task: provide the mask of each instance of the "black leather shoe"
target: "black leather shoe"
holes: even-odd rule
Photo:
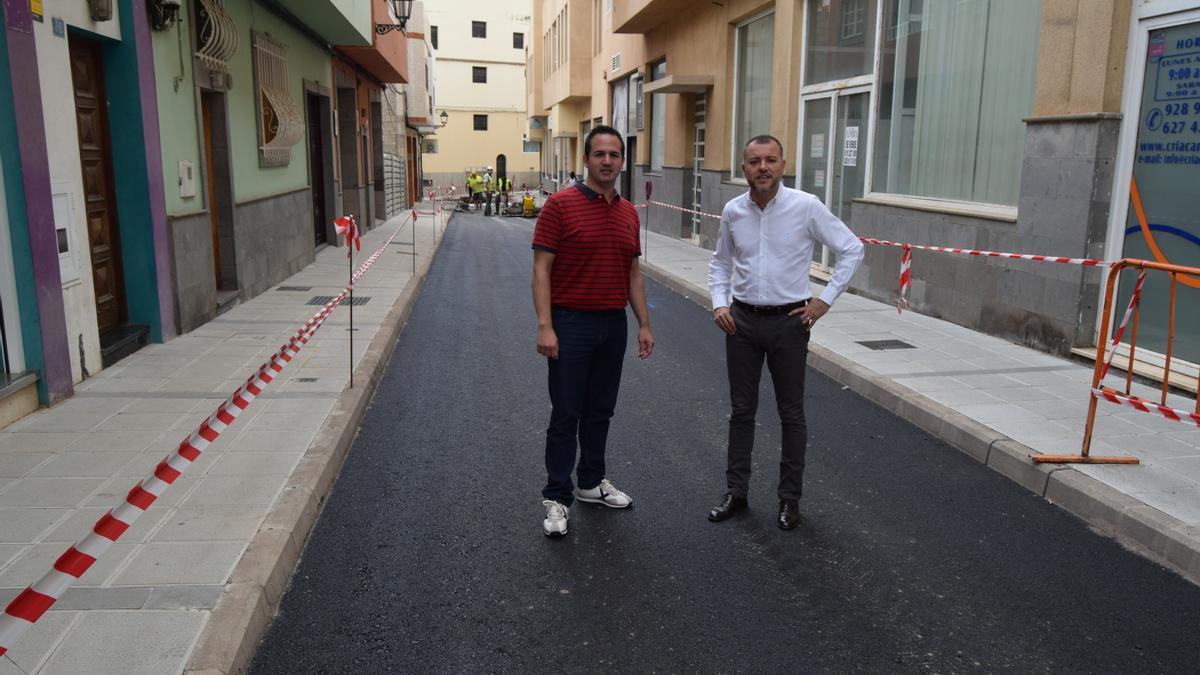
[[[727,519],[748,508],[748,503],[746,498],[740,497],[734,497],[731,493],[726,493],[719,505],[710,510],[708,517],[709,521],[719,522]]]
[[[801,520],[799,512],[798,500],[785,499],[781,499],[779,503],[778,521],[777,522],[779,528],[785,530],[791,530],[797,527]]]

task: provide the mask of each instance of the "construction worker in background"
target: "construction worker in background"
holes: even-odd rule
[[[483,177],[484,190],[489,193],[493,190],[493,186],[492,167],[486,167],[485,173]]]
[[[483,181],[477,173],[473,171],[469,174],[467,181],[467,189],[472,203],[475,203],[479,201],[482,195],[483,187]]]

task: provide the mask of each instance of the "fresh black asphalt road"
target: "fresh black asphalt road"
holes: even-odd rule
[[[1194,672],[1200,663],[1200,589],[1091,531],[1082,522],[811,369],[808,376],[809,451],[800,529],[785,533],[774,526],[779,430],[768,378],[764,375],[750,513],[718,525],[704,517],[723,492],[724,442],[728,408],[722,336],[705,309],[647,280],[657,349],[649,361],[637,361],[633,329],[608,450],[608,476],[636,500],[624,511],[583,503],[571,509],[570,534],[557,541],[542,535],[543,438],[549,413],[544,360],[535,353],[535,324],[530,294],[531,222],[459,214],[454,218],[343,470],[303,555],[277,618],[255,657],[254,672],[844,672]]]

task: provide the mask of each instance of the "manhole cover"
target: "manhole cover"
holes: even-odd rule
[[[370,300],[372,296],[355,296],[352,301],[345,299],[339,304],[343,305],[350,304],[356,306],[366,305]],[[315,296],[306,303],[307,305],[322,306],[332,301],[335,296]]]
[[[865,346],[873,350],[915,349],[915,346],[904,342],[900,340],[874,340],[872,341],[859,341],[858,344]]]
[[[278,291],[290,291],[303,292],[312,290],[312,286],[281,286],[276,289]]]

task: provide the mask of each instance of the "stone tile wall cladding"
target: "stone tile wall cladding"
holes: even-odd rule
[[[241,298],[247,300],[262,293],[278,282],[298,272],[315,260],[315,241],[311,193],[308,187],[300,190],[236,205],[234,221],[236,244],[238,287]]]
[[[216,306],[216,285],[214,277],[210,218],[206,211],[196,214],[168,218],[171,234],[177,322],[180,335],[190,331],[214,317]]]
[[[296,273],[316,259],[312,219],[311,192],[306,188],[301,190],[240,204],[234,210],[236,270],[239,295],[244,301],[257,296],[278,282]],[[209,215],[205,212],[170,219],[176,303],[180,334],[190,331],[215,317],[217,290],[213,267],[211,228]]]
[[[1119,119],[1030,120],[1027,126],[1017,223],[958,216],[855,201],[848,220],[858,235],[908,242],[1000,251],[1076,257],[1103,257],[1116,155]],[[914,282],[909,296],[915,310],[1055,354],[1067,354],[1071,347],[1093,344],[1101,281],[1100,270],[1078,266],[991,259],[914,251]],[[864,264],[851,286],[865,296],[891,302],[897,298],[900,248],[868,246]]]

